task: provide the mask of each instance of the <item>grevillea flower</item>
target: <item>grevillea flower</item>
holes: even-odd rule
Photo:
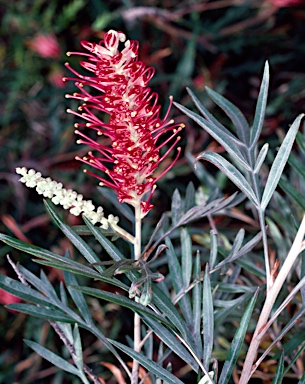
[[[84,68],[94,74],[90,76],[85,76],[72,69],[68,63],[66,65],[78,78],[65,78],[74,81],[79,91],[66,97],[80,100],[84,103],[79,108],[80,112],[68,111],[82,118],[87,122],[74,124],[76,128],[83,127],[96,131],[97,137],[102,135],[109,140],[101,140],[90,136],[77,129],[75,133],[80,136],[78,144],[86,144],[94,148],[94,153],[90,151],[86,157],[78,159],[104,173],[84,171],[100,180],[100,184],[110,187],[117,192],[119,202],[127,202],[135,207],[140,203],[143,217],[153,206],[150,201],[158,180],[173,167],[179,156],[181,149],[177,148],[178,153],[170,165],[157,176],[153,176],[155,171],[176,145],[180,138],[177,134],[184,127],[167,118],[172,104],[172,98],[170,98],[170,105],[164,118],[160,118],[160,111],[161,107],[158,103],[158,95],[147,86],[154,74],[154,69],[146,66],[138,58],[138,42],[126,40],[126,36],[121,32],[110,30],[99,44],[83,41],[82,46],[87,49],[89,53],[68,52],[67,55],[82,55],[88,60],[80,63]],[[104,122],[97,116],[101,112],[105,112],[110,115],[108,124]],[[168,148],[161,154],[161,149],[168,144]],[[162,142],[161,137],[166,133],[166,138]],[[125,43],[121,51],[120,43]],[[88,92],[86,85],[90,87]],[[112,143],[107,145],[107,141]]]
[[[55,205],[62,205],[64,209],[69,209],[70,213],[76,216],[83,214],[94,224],[99,223],[103,229],[108,229],[110,223],[116,229],[119,219],[111,214],[108,216],[108,220],[104,215],[103,208],[98,206],[97,211],[91,200],[84,200],[82,195],[70,189],[65,189],[62,184],[55,181],[50,178],[43,178],[40,172],[37,172],[32,169],[28,170],[24,167],[16,167],[16,173],[22,176],[20,181],[30,188],[36,188],[37,192],[45,197],[50,198]]]
[[[39,35],[29,42],[28,45],[30,49],[37,53],[37,54],[43,58],[55,58],[55,59],[59,57],[61,53],[61,48],[57,39],[55,35],[53,34],[39,34]]]

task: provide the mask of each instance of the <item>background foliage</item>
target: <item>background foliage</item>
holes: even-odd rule
[[[305,6],[301,4],[295,6],[279,7],[272,1],[221,0],[217,1],[116,1],[86,0],[63,1],[20,1],[0,2],[1,23],[0,52],[1,81],[0,182],[0,231],[37,245],[64,254],[67,248],[76,259],[78,254],[50,221],[40,198],[33,192],[20,185],[14,171],[18,165],[38,170],[93,199],[97,203],[103,198],[92,180],[80,172],[82,166],[73,158],[87,149],[76,146],[73,131],[73,118],[65,113],[68,104],[64,97],[65,93],[73,92],[73,85],[60,83],[60,79],[64,74],[65,51],[80,50],[80,41],[84,39],[97,41],[103,37],[103,31],[111,28],[124,31],[129,38],[140,41],[140,57],[146,64],[156,67],[156,75],[150,85],[159,92],[161,101],[166,105],[169,95],[188,108],[195,108],[184,88],[190,87],[204,106],[225,123],[226,119],[203,90],[207,86],[222,94],[240,108],[250,122],[253,117],[264,62],[268,59],[271,69],[271,83],[266,120],[261,140],[270,144],[270,150],[267,160],[271,163],[277,148],[295,117],[305,109],[305,74],[304,70],[305,50]],[[22,342],[23,338],[33,340],[61,352],[61,344],[53,335],[48,324],[44,324],[41,320],[8,311],[0,306],[0,339],[6,341],[0,345],[0,382],[39,383],[77,383],[78,379],[58,371],[35,354]],[[205,132],[175,109],[175,119],[187,124],[183,140],[184,154],[168,177],[160,181],[159,196],[155,197],[157,208],[148,218],[146,232],[148,238],[161,210],[170,209],[170,198],[176,187],[184,195],[189,180],[197,187],[202,185],[203,196],[210,196],[217,187],[224,194],[234,191],[235,187],[212,166],[198,164],[197,170],[192,169],[193,156],[204,150],[225,151]],[[305,147],[302,127],[278,191],[268,211],[268,221],[274,255],[284,258],[292,240],[294,220],[299,220],[304,210],[305,175],[304,166]],[[131,317],[117,306],[88,298],[94,319],[111,339],[121,340],[131,332]],[[258,229],[253,212],[246,206],[231,212],[231,217],[217,216],[215,220],[224,242],[223,253],[228,253],[225,242],[232,242],[240,227],[251,233]],[[31,48],[31,43],[39,34],[55,34],[60,46],[60,52],[56,57],[44,58]],[[223,359],[234,330],[234,315],[219,332],[214,358]],[[93,342],[93,338],[88,332],[83,346],[92,362],[112,361],[103,346]],[[209,224],[207,220],[196,224],[191,233],[196,249],[204,249],[209,237]],[[0,255],[9,254],[35,273],[37,266],[31,262],[29,257],[7,246],[1,246]],[[263,367],[256,382],[271,383],[274,366]],[[46,267],[45,272],[57,287],[62,278],[61,273]],[[0,257],[0,267],[3,272],[13,276],[5,257]],[[250,287],[257,285],[256,277],[245,275],[242,282]],[[295,311],[292,305],[283,314],[281,321],[284,325]],[[80,219],[66,215],[65,220],[71,225],[81,224]],[[292,334],[289,346],[293,349],[300,336]],[[183,374],[177,361],[175,375]],[[295,283],[292,275],[286,290]],[[0,291],[0,300],[5,303],[6,297]],[[305,369],[300,358],[298,370]],[[110,376],[109,370],[99,367],[105,374]],[[160,259],[159,263],[162,269],[165,263]],[[259,277],[260,260],[257,264]],[[114,206],[108,205],[109,212]]]

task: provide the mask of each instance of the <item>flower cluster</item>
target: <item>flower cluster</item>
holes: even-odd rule
[[[119,219],[110,214],[107,219],[105,218],[102,207],[98,207],[96,212],[91,200],[83,200],[83,196],[72,190],[63,188],[62,184],[55,181],[50,178],[43,178],[40,173],[32,169],[28,170],[24,167],[20,168],[16,168],[16,173],[21,175],[20,181],[30,188],[36,188],[37,192],[45,197],[50,198],[55,205],[62,205],[64,209],[69,209],[70,213],[78,217],[82,212],[93,224],[100,223],[103,229],[108,229],[109,225],[118,223]]]
[[[67,62],[66,65],[78,78],[64,78],[74,81],[80,92],[65,97],[81,100],[83,104],[78,108],[80,112],[68,111],[82,118],[87,122],[74,124],[76,128],[83,127],[90,128],[95,131],[98,136],[102,135],[109,139],[102,141],[85,134],[79,130],[74,131],[80,136],[78,143],[91,146],[96,152],[89,152],[87,156],[78,159],[100,171],[104,172],[108,177],[104,178],[105,175],[84,170],[101,181],[101,185],[105,185],[117,191],[119,202],[127,202],[134,206],[141,205],[143,217],[152,207],[150,201],[158,180],[173,167],[179,156],[181,149],[177,147],[178,153],[169,166],[161,171],[158,176],[152,177],[155,171],[176,145],[180,138],[177,134],[185,126],[168,119],[169,112],[172,104],[172,98],[170,98],[170,105],[164,118],[160,119],[160,111],[161,107],[158,103],[158,95],[148,88],[148,84],[154,73],[154,68],[146,67],[144,63],[138,60],[138,42],[126,40],[126,36],[121,32],[110,30],[99,44],[83,41],[82,44],[90,53],[67,52],[67,55],[83,55],[88,60],[80,64],[94,75],[90,76],[85,76],[72,69]],[[103,122],[98,116],[101,111],[110,115],[108,123]],[[166,133],[170,134],[158,145],[159,139]],[[161,155],[159,151],[169,143],[169,147]],[[124,48],[120,50],[120,43],[124,43]],[[91,87],[91,94],[85,87]],[[111,146],[107,146],[110,138]]]

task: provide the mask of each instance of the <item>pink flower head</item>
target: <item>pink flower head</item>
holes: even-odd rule
[[[79,130],[74,131],[81,137],[77,142],[91,146],[97,154],[90,152],[81,161],[105,173],[109,177],[85,170],[90,174],[100,180],[102,185],[108,186],[117,192],[119,202],[127,202],[134,206],[141,203],[142,212],[143,216],[153,207],[150,202],[157,181],[172,168],[179,156],[181,148],[177,148],[177,155],[170,165],[157,176],[153,178],[153,174],[181,138],[177,134],[184,127],[167,118],[172,104],[172,96],[170,100],[170,105],[164,118],[160,119],[160,111],[161,107],[158,103],[158,95],[147,86],[154,74],[154,68],[145,66],[138,58],[138,42],[126,40],[125,35],[121,32],[110,30],[99,44],[82,41],[82,46],[91,53],[84,54],[70,51],[68,55],[83,55],[88,59],[80,64],[94,75],[90,76],[85,76],[78,73],[67,64],[65,65],[78,77],[68,79],[74,81],[80,92],[66,97],[82,100],[83,104],[79,108],[79,112],[67,110],[83,119],[87,122],[74,124],[76,128],[83,127],[90,128],[96,132],[98,136],[105,135],[110,141],[112,146],[107,146],[105,142],[89,137]],[[105,112],[111,116],[108,123],[101,121],[97,115],[100,111]],[[167,132],[171,132],[161,144],[157,144],[161,136]],[[170,142],[171,143],[161,156],[160,149]],[[89,93],[84,86],[90,86],[93,92]],[[120,43],[124,43],[123,50],[119,48]]]
[[[61,52],[61,48],[57,39],[55,35],[51,34],[39,34],[31,41],[30,41],[28,45],[29,45],[30,49],[37,53],[37,54],[43,58],[57,58],[60,56]]]

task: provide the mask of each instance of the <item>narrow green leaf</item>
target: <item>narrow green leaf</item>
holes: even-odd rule
[[[50,302],[50,300],[44,295],[18,281],[14,280],[9,277],[0,274],[0,288],[1,288],[10,293],[24,300],[29,301],[35,304],[40,305],[50,306],[55,308],[56,306]]]
[[[195,193],[196,193],[194,185],[192,182],[190,182],[187,187],[185,194],[185,212],[194,207],[196,203],[195,200]]]
[[[205,368],[209,371],[209,366],[212,352],[213,348],[214,332],[214,310],[212,293],[208,265],[206,267],[203,286],[202,312],[203,320],[203,343],[204,347],[203,352],[203,360]]]
[[[191,89],[187,88],[187,90],[192,100],[199,111],[208,122],[217,127],[216,133],[217,132],[221,136],[223,140],[228,139],[232,141],[239,147],[243,147],[245,145],[237,138],[223,125],[203,106],[199,100],[192,91]],[[179,108],[181,106],[177,103],[173,103]],[[218,142],[218,139],[212,135],[212,132],[208,132],[215,138]]]
[[[258,294],[258,289],[252,297],[245,310],[232,342],[227,358],[225,362],[218,381],[218,384],[227,384],[231,377],[232,373],[237,361],[247,330]]]
[[[288,163],[296,172],[304,181],[305,179],[305,167],[303,163],[302,163],[292,152],[288,158]]]
[[[250,141],[250,128],[248,123],[241,111],[237,107],[224,97],[218,93],[207,87],[206,88],[207,93],[210,97],[219,107],[223,109],[223,110],[231,120],[236,128],[237,134],[239,138],[242,142],[248,146]]]
[[[214,318],[215,322],[219,323],[224,321],[223,320],[239,308],[244,305],[246,305],[247,302],[252,295],[251,290],[253,293],[253,288],[251,288],[250,292],[248,292],[242,295],[235,299],[231,300],[226,299],[224,300],[218,300],[214,299],[213,303],[215,308],[217,308],[216,313],[215,311]],[[217,309],[220,307],[222,309]]]
[[[267,144],[266,142],[261,149],[256,160],[255,166],[254,169],[254,173],[258,173],[265,159],[268,152],[269,146],[268,142]]]
[[[71,286],[79,286],[79,285],[76,278],[75,277],[71,272],[65,271],[64,274],[65,280],[67,287],[68,290],[72,298],[82,317],[83,317],[87,324],[89,324],[93,322],[88,306],[82,292],[81,292],[70,287]]]
[[[182,273],[183,283],[184,287],[188,287],[190,283],[192,271],[192,244],[190,236],[187,229],[182,227],[181,232],[181,263]]]
[[[212,201],[207,204],[202,204],[198,206],[193,207],[182,216],[177,225],[172,227],[166,234],[166,236],[171,233],[173,229],[183,225],[187,224],[192,221],[200,219],[210,214],[220,211],[226,207],[233,206],[237,204],[238,202],[236,197],[237,193],[236,193],[227,198],[223,198],[217,199]]]
[[[302,153],[305,154],[305,139],[304,135],[300,132],[298,132],[296,138],[297,143]]]
[[[51,351],[42,346],[35,342],[28,340],[25,339],[24,341],[28,346],[45,359],[52,363],[55,366],[65,371],[75,375],[79,377],[79,372],[77,368],[76,368],[65,360]]]
[[[83,217],[85,223],[88,227],[96,239],[98,241],[108,254],[113,260],[117,261],[125,259],[125,256],[120,252],[118,248],[114,246],[112,242],[110,241],[98,231],[98,228],[93,225],[90,221],[90,220],[85,217]]]
[[[185,340],[190,340],[189,330],[185,321],[182,317],[169,298],[157,285],[153,285],[153,296],[152,300],[155,305],[167,318],[180,332],[182,336]]]
[[[57,261],[47,261],[38,259],[34,259],[35,262],[39,264],[48,266],[56,268],[65,271],[88,277],[119,287],[124,290],[128,292],[129,287],[114,277],[110,278],[101,274],[100,274],[89,267],[84,266],[81,264],[71,260],[71,262]]]
[[[182,381],[165,369],[160,365],[150,360],[143,355],[139,353],[134,351],[133,349],[113,340],[109,341],[115,346],[121,350],[133,359],[137,360],[140,364],[148,370],[148,372],[152,373],[169,384],[184,384]]]
[[[73,339],[74,341],[73,346],[74,346],[77,359],[74,360],[75,363],[80,370],[83,371],[83,356],[81,340],[78,324],[75,324],[73,331]]]
[[[221,170],[249,199],[257,207],[259,204],[258,200],[253,190],[248,182],[238,169],[236,168],[224,158],[217,153],[209,152],[203,152],[197,156],[197,160],[201,159],[209,161]]]
[[[164,326],[154,319],[150,317],[144,315],[142,318],[143,320],[154,333],[176,354],[187,364],[196,372],[198,372],[198,365],[192,356],[172,332],[168,328]]]
[[[305,384],[305,372],[300,380],[299,380],[298,384]]]
[[[182,202],[180,194],[177,188],[175,190],[172,197],[171,212],[171,216],[173,224],[176,224],[179,220],[183,212],[182,206]]]
[[[117,294],[112,294],[114,293],[104,291],[99,289],[80,286],[72,286],[72,288],[80,291],[91,296],[93,296],[124,307],[128,308],[137,313],[141,316],[141,314],[146,314],[146,315],[155,319],[165,324],[170,327],[172,326],[166,318],[158,314],[146,307],[124,296]]]
[[[41,307],[35,306],[37,305],[21,304],[8,304],[7,307],[16,311],[28,314],[32,316],[41,318],[48,321],[54,321],[71,323],[75,323],[75,319],[71,318],[72,317],[67,316],[62,312],[53,308],[52,309]]]
[[[193,327],[194,339],[196,347],[197,356],[201,358],[202,354],[202,339],[201,335],[202,313],[202,293],[203,285],[201,281],[200,282],[201,278],[200,274],[201,270],[200,259],[200,254],[198,250],[196,257],[194,265],[194,279],[196,283],[192,291],[192,297],[193,319]]]
[[[260,135],[262,130],[265,116],[265,112],[266,108],[268,92],[269,82],[269,65],[267,61],[265,64],[263,77],[261,86],[257,102],[255,114],[254,121],[251,134],[251,145],[254,149],[254,147],[258,141]]]
[[[164,240],[168,248],[166,251],[169,269],[172,279],[173,287],[177,295],[180,291],[184,291],[186,287],[183,284],[182,270],[180,265],[174,248],[170,239],[168,237]],[[179,305],[184,316],[188,324],[192,324],[192,315],[190,299],[188,294],[184,294],[179,301]]]
[[[56,258],[59,256],[58,255],[54,253],[39,247],[24,242],[4,234],[0,234],[0,240],[4,242],[12,247],[41,258],[48,258],[49,256],[52,258]]]
[[[218,248],[217,238],[217,234],[213,231],[211,229],[210,234],[210,248],[209,267],[211,271],[214,267],[216,261]]]
[[[236,140],[241,145],[243,144],[237,140],[235,136],[231,134],[228,130],[225,131],[214,124],[195,113],[186,108],[178,103],[174,103],[176,107],[189,117],[194,120],[197,124],[203,128],[216,140],[217,140],[236,161],[238,163],[242,164],[246,169],[250,170],[249,166],[246,162],[244,156],[241,151],[238,145],[236,145]]]
[[[284,367],[284,359],[285,355],[283,349],[282,352],[280,356],[280,358],[278,362],[277,367],[274,378],[273,379],[272,384],[281,384],[283,379]]]
[[[78,235],[66,224],[60,218],[52,207],[51,203],[45,200],[45,205],[48,212],[56,224],[61,230],[65,235],[79,251],[85,258],[91,264],[100,262],[101,261],[95,253],[82,238]],[[94,267],[100,272],[102,272],[103,268],[99,266]]]
[[[261,205],[262,210],[265,210],[276,188],[288,158],[296,135],[302,118],[303,118],[304,114],[300,114],[295,120],[291,126],[283,141],[271,167],[265,187],[262,198]]]
[[[305,211],[305,203],[304,194],[299,192],[296,188],[291,185],[286,178],[282,177],[279,182],[279,185],[286,194],[290,197],[293,202],[297,203],[302,210]]]
[[[46,260],[49,262],[45,262],[40,260],[34,260],[38,263],[45,265],[52,266],[59,269],[66,270],[85,276],[100,280],[120,287],[125,290],[129,288],[117,279],[110,279],[95,271],[93,269],[75,261],[58,255],[54,253],[39,247],[26,243],[22,241],[0,233],[0,240],[1,240],[12,247]],[[33,279],[33,285],[37,285]],[[27,273],[27,278],[29,276]]]

